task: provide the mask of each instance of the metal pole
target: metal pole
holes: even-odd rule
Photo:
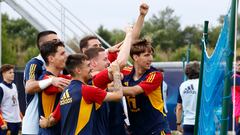
[[[197,101],[196,114],[194,130],[194,135],[197,135],[198,133],[199,120],[200,108],[201,103],[202,87],[203,74],[204,64],[204,47],[205,49],[204,45],[207,43],[208,31],[208,23],[210,22],[206,21],[204,23],[204,31],[203,36],[204,40],[201,47],[202,49],[202,54],[201,63],[200,74],[199,79],[198,94]]]
[[[220,134],[223,135],[227,135],[228,128],[229,114],[228,114],[230,107],[229,109],[229,105],[231,98],[231,83],[232,73],[234,48],[236,36],[235,29],[235,24],[237,14],[236,13],[237,0],[232,0],[231,10],[230,19],[229,44],[228,48],[229,48],[231,53],[226,61],[226,76],[224,80],[224,87],[222,109],[222,117],[221,126],[221,130]]]
[[[190,61],[190,54],[191,48],[191,44],[190,40],[188,44],[187,55],[187,65]]]
[[[2,66],[2,12],[1,11],[2,1],[0,0],[0,66]]]
[[[61,7],[61,36],[63,41],[65,41],[65,9],[62,5]]]
[[[185,73],[185,61],[186,63],[185,57],[182,57],[183,70],[183,75],[184,73],[183,80],[186,81],[187,79],[187,77]]]

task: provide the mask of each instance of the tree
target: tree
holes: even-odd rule
[[[36,56],[38,52],[36,45],[37,30],[32,26],[25,20],[21,18],[15,19],[10,19],[7,14],[3,14],[2,17],[2,41],[3,47],[2,45],[3,59],[3,63],[7,63],[16,65],[17,66],[24,67],[27,61],[34,56]]]
[[[101,25],[100,26],[97,30],[97,32],[99,35],[100,36],[107,42],[111,45],[112,45],[116,44],[120,42],[124,39],[125,33],[125,32],[121,30],[115,29],[111,31],[109,31],[106,29]],[[106,47],[108,46],[103,46]]]
[[[150,21],[146,21],[145,25],[142,31],[143,34],[148,36],[151,37],[151,38],[153,42],[153,46],[160,46],[161,49],[165,50],[177,48],[181,46],[183,42],[182,38],[181,37],[181,32],[179,20],[179,17],[178,17],[173,14],[174,12],[174,10],[168,7],[162,11],[159,12],[158,15],[154,15],[148,20]]]

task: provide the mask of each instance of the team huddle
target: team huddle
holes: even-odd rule
[[[144,18],[148,11],[148,5],[142,4],[140,7],[140,14],[134,26],[126,28],[126,32],[125,39],[120,43],[106,50],[101,47],[101,43],[96,36],[86,36],[81,40],[79,45],[81,53],[67,55],[64,43],[60,41],[57,35],[54,31],[43,31],[38,34],[37,43],[40,53],[37,57],[31,59],[26,65],[24,73],[25,89],[27,96],[27,108],[22,123],[22,134],[59,135],[57,134],[68,135],[125,135],[129,134],[134,135],[148,135],[171,134],[164,110],[164,104],[161,87],[163,79],[162,73],[151,66],[154,51],[150,41],[143,39],[139,39],[141,28],[144,22]],[[133,66],[127,66],[127,62],[129,54],[133,61]],[[124,109],[123,104],[126,99],[127,109]],[[126,123],[126,117],[128,122]]]

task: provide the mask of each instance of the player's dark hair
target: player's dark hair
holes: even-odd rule
[[[82,53],[84,52],[82,51],[84,47],[85,48],[87,49],[88,47],[88,41],[94,39],[99,39],[95,36],[93,35],[90,35],[86,36],[80,40],[79,46],[81,54]]]
[[[138,55],[138,56],[142,53],[147,52],[145,51],[154,53],[154,50],[151,44],[151,42],[146,39],[144,39],[140,40],[135,41],[131,47],[130,54],[130,55],[133,60],[133,55]]]
[[[57,33],[53,31],[49,30],[44,31],[40,32],[39,32],[37,36],[37,46],[40,50],[40,45],[42,45],[43,44],[41,40],[42,38],[51,34],[56,34],[57,36]]]
[[[196,60],[195,62],[187,64],[185,69],[185,73],[189,80],[190,79],[194,79],[199,78],[200,66],[198,62]]]
[[[99,54],[99,52],[103,52],[106,51],[102,48],[99,47],[95,48],[91,48],[87,49],[84,53],[88,58],[90,60],[98,56]]]
[[[68,56],[66,63],[66,69],[70,74],[72,77],[75,77],[75,74],[74,69],[78,67],[81,67],[84,62],[84,61],[88,60],[87,56],[84,54],[72,54]]]
[[[57,41],[53,40],[55,41],[50,41],[46,42],[42,45],[40,47],[40,51],[41,55],[46,63],[47,66],[49,64],[48,57],[50,56],[54,56],[56,54],[58,47],[65,47],[63,42],[59,41]]]

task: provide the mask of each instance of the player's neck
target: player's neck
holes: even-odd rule
[[[138,80],[146,71],[147,70],[143,68],[136,64],[134,64],[135,74],[134,75],[134,79]]]
[[[87,81],[83,78],[80,76],[76,76],[72,78],[72,80],[76,80],[80,81],[85,84],[87,84]]]
[[[46,69],[47,71],[52,73],[53,75],[58,76],[61,72],[62,70],[56,68],[52,66],[46,66]]]
[[[8,83],[6,84],[11,84],[12,82],[12,81],[4,78],[4,80],[3,78],[4,82]]]
[[[97,71],[94,70],[91,72],[91,76],[94,76],[100,72],[101,71]]]

